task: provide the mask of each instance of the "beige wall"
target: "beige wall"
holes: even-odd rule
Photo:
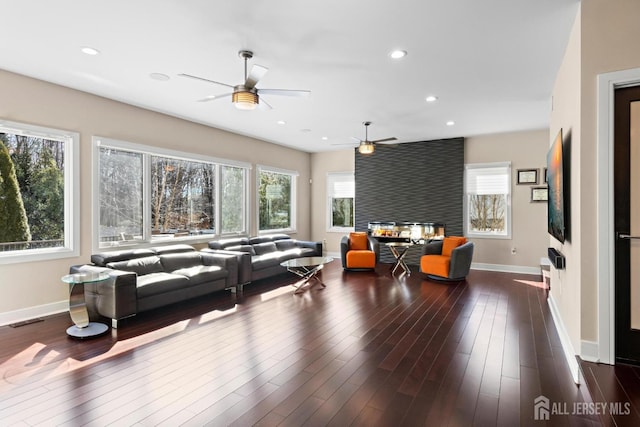
[[[474,264],[490,264],[496,266],[514,266],[539,268],[541,257],[546,257],[548,241],[546,216],[547,212],[547,203],[530,202],[531,185],[517,185],[517,169],[539,169],[539,186],[544,186],[543,169],[546,165],[546,155],[549,148],[549,132],[545,129],[532,131],[487,135],[465,138],[465,164],[499,162],[510,161],[512,170],[512,239],[472,239],[476,246],[474,253]],[[516,250],[515,254],[510,253],[512,248]]]
[[[91,222],[91,139],[93,135],[222,158],[248,162],[254,165],[250,182],[251,192],[251,212],[255,212],[255,164],[261,164],[299,172],[297,203],[297,237],[307,239],[311,236],[310,215],[310,190],[309,185],[311,162],[310,154],[171,117],[74,90],[6,72],[0,70],[0,118],[8,120],[74,131],[80,133],[81,227],[81,253],[80,257],[41,262],[29,262],[5,265],[0,265],[0,314],[67,300],[67,287],[60,281],[60,277],[68,273],[69,265],[89,262],[92,247]],[[251,219],[251,234],[256,234],[255,215]]]
[[[582,37],[581,48],[581,140],[580,176],[582,198],[580,208],[583,237],[580,259],[582,270],[582,293],[581,297],[582,313],[582,340],[593,340],[597,339],[597,301],[596,262],[597,258],[595,229],[597,220],[595,194],[596,176],[593,172],[596,164],[597,142],[597,90],[596,81],[598,74],[640,67],[640,50],[637,45],[640,38],[640,3],[636,0],[583,0],[581,8],[582,14],[581,33]]]
[[[560,314],[576,351],[580,350],[580,341],[596,341],[598,337],[597,245],[596,236],[597,222],[596,177],[597,143],[597,78],[599,74],[640,67],[640,51],[637,47],[637,42],[640,38],[640,28],[637,24],[640,14],[640,2],[633,0],[582,0],[578,15],[553,92],[554,106],[551,117],[551,132],[561,127],[571,132],[571,242],[561,245],[554,241],[566,257],[567,270],[552,276],[552,294],[558,303]],[[580,307],[576,306],[575,301],[580,301]]]
[[[562,128],[566,149],[570,143],[570,153],[565,152],[565,156],[569,155],[570,165],[570,187],[564,196],[569,195],[570,215],[567,222],[570,227],[570,238],[563,245],[549,236],[549,246],[558,249],[566,258],[566,268],[562,270],[551,269],[551,293],[561,314],[563,322],[575,351],[579,351],[581,338],[581,309],[579,303],[584,284],[590,279],[582,281],[584,275],[580,260],[580,256],[583,245],[584,212],[580,207],[584,185],[581,179],[580,160],[585,148],[581,134],[581,119],[580,115],[581,103],[581,80],[580,76],[581,52],[581,21],[578,13],[553,90],[553,103],[550,121],[550,134],[548,138],[548,146]],[[591,190],[593,202],[595,192]],[[596,208],[594,204],[591,208],[595,212]],[[594,280],[594,274],[590,280]],[[590,172],[594,171],[595,165]],[[595,183],[591,189],[595,188]]]
[[[340,240],[345,233],[341,232],[327,232],[328,225],[327,190],[326,186],[327,180],[327,174],[331,172],[353,172],[355,169],[355,150],[351,149],[337,151],[317,153],[311,154],[312,186],[311,214],[312,218],[311,235],[313,240],[326,242],[326,248],[327,252],[335,254],[339,253],[340,249]]]

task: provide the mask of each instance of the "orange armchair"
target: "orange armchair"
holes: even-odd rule
[[[465,278],[469,272],[473,255],[474,245],[472,242],[468,242],[465,237],[456,237],[450,236],[438,241],[433,241],[424,245],[423,250],[423,255],[420,259],[420,271],[432,279],[457,281]]]
[[[340,246],[341,250],[341,256],[343,269],[348,270],[374,270],[379,260],[380,253],[379,242],[374,238],[369,236],[364,232],[352,232],[347,236],[343,236]]]

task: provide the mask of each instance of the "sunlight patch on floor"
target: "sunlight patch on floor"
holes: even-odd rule
[[[197,323],[201,325],[217,319],[219,319],[228,316],[237,312],[237,305],[234,305],[234,307],[226,310],[215,310],[204,314],[198,317],[198,321]]]
[[[283,286],[273,290],[263,293],[260,295],[262,303],[263,302],[264,302],[272,299],[284,294],[291,293],[294,291],[291,287],[287,286]]]
[[[533,281],[524,280],[520,279],[514,279],[514,282],[521,283],[526,285],[535,287],[543,289],[547,289],[548,287],[545,282]]]

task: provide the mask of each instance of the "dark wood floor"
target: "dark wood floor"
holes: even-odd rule
[[[640,367],[623,364],[610,365],[586,362],[579,359],[584,380],[590,391],[594,402],[601,403],[601,421],[604,426],[635,427],[640,426]]]
[[[200,426],[299,425],[434,426],[601,425],[595,415],[552,415],[550,421],[534,421],[534,399],[542,394],[554,402],[592,403],[588,390],[573,383],[546,303],[546,293],[537,276],[472,271],[466,282],[446,284],[424,280],[418,272],[398,280],[389,274],[389,265],[381,265],[376,272],[343,272],[336,260],[321,273],[327,286],[294,296],[291,285],[296,279],[286,276],[249,285],[240,299],[225,293],[141,315],[123,323],[119,329],[97,339],[81,341],[68,338],[64,331],[71,323],[68,315],[57,315],[23,327],[0,327],[0,425],[135,425]]]

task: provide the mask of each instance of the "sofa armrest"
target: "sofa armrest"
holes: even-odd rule
[[[379,261],[380,255],[380,245],[379,240],[374,237],[371,236],[367,236],[369,250],[373,251],[375,255],[376,265]]]
[[[346,255],[349,249],[350,244],[349,241],[349,237],[350,236],[346,235],[341,238],[340,245],[340,251],[343,270],[347,268],[346,263]]]
[[[472,261],[474,246],[473,242],[468,242],[453,249],[451,255],[449,278],[460,278],[465,277],[468,275]]]
[[[216,251],[204,250],[200,252],[204,265],[213,266],[219,266],[226,270],[228,273],[226,280],[226,287],[229,288],[234,287],[239,284],[238,277],[238,256],[234,253],[223,253],[223,251]]]
[[[251,255],[246,252],[225,250],[223,249],[213,249],[205,248],[200,251],[204,253],[220,254],[235,257],[236,261],[237,280],[236,284],[243,285],[252,281],[252,274]]]
[[[314,250],[314,256],[322,256],[323,250],[323,246],[322,242],[306,241],[296,240],[296,244],[298,247],[305,248],[309,248]]]
[[[132,316],[137,313],[137,276],[135,273],[90,265],[77,265],[70,268],[70,273],[89,272],[105,272],[109,274],[109,279],[103,281],[90,283],[85,283],[84,288],[86,304],[90,319],[94,320],[98,320],[98,315],[116,320]]]

